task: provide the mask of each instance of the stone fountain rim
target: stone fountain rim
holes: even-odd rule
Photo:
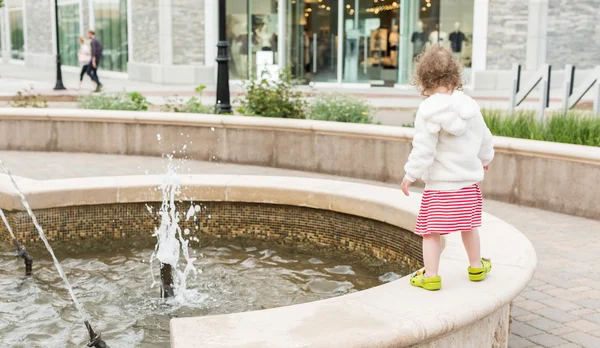
[[[176,348],[189,347],[192,342],[202,342],[202,347],[329,347],[333,345],[347,347],[394,347],[409,346],[438,338],[479,321],[507,305],[522,291],[533,276],[537,261],[533,247],[524,235],[512,226],[489,214],[484,214],[484,225],[481,229],[483,250],[494,260],[494,272],[484,283],[469,283],[466,273],[467,260],[459,236],[453,235],[444,238],[445,246],[441,266],[445,288],[440,292],[432,293],[411,287],[406,278],[352,294],[303,304],[266,310],[205,317],[180,318],[171,320],[171,345]],[[415,223],[421,196],[415,193],[405,198],[398,189],[351,182],[293,177],[277,177],[246,175],[182,175],[181,180],[186,200],[280,204],[329,210],[384,222],[412,231]],[[163,177],[154,175],[64,179],[42,181],[16,177],[17,181],[34,210],[59,207],[118,203],[161,202],[161,192],[155,189]],[[6,175],[0,175],[0,208],[10,211],[23,209]]]

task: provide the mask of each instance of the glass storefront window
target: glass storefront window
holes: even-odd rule
[[[295,77],[302,83],[319,82],[337,82],[338,50],[338,0],[287,0],[288,16],[288,41],[291,45],[288,47],[289,57],[288,65]]]
[[[77,55],[79,48],[78,39],[80,35],[80,27],[79,4],[59,4],[58,12],[59,18],[59,27],[61,58],[62,64],[70,66],[79,66]]]
[[[227,25],[227,34],[231,49],[230,71],[232,78],[245,79],[256,72],[256,65],[268,63],[277,64],[277,35],[286,35],[286,65],[300,83],[321,82],[363,83],[375,86],[408,85],[416,67],[415,58],[424,50],[436,43],[452,49],[458,59],[465,67],[465,79],[467,83],[470,75],[474,0],[278,0],[286,2],[286,24],[285,33],[278,33],[277,0],[233,0],[228,0]]]
[[[10,40],[11,54],[11,59],[24,60],[24,33],[23,10],[21,9],[9,9]]]
[[[231,79],[248,79],[252,75],[257,75],[259,66],[261,71],[277,66],[278,23],[277,0],[227,0],[227,38],[230,46],[231,60],[229,66]]]
[[[367,83],[378,86],[393,86],[396,82],[398,75],[398,56],[400,37],[399,29],[400,7],[399,1],[375,2],[371,0],[344,0],[344,28],[345,32],[344,41],[344,58],[343,81]]]
[[[104,69],[116,71],[126,71],[128,58],[127,23],[127,0],[94,0],[94,15],[96,36],[103,46],[103,58],[99,66]]]
[[[453,50],[456,57],[464,66],[464,82],[469,83],[472,52],[471,48],[473,33],[473,16],[474,0],[404,0],[401,17],[402,25],[401,35],[403,36],[401,51],[401,69],[399,79],[399,84],[406,84],[411,83],[411,77],[416,68],[415,59],[421,52],[436,43]]]

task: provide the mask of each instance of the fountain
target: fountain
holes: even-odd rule
[[[15,181],[5,163],[0,159],[0,164],[3,168],[20,198],[22,204],[31,218],[35,227],[39,234],[40,238],[44,243],[54,262],[54,264],[59,274],[63,280],[71,297],[90,336],[90,341],[87,347],[104,348],[109,348],[107,344],[101,339],[101,334],[94,332],[80,303],[75,295],[66,275],[63,270],[53,251],[53,250],[48,241],[42,228],[39,224],[25,197]],[[16,239],[10,228],[5,216],[2,211],[2,217],[13,238],[14,242]],[[26,265],[29,263],[29,276],[31,273],[32,260],[30,256],[25,259]],[[27,254],[28,255],[26,251],[23,251],[23,255]],[[16,243],[18,249],[19,249],[17,241]]]
[[[5,225],[11,236],[14,245],[16,249],[16,257],[23,258],[25,265],[25,273],[27,279],[32,276],[33,259],[30,255],[25,246],[19,243],[12,230],[4,213],[2,209],[0,209],[0,215]]]

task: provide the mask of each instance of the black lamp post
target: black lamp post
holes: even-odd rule
[[[62,80],[61,61],[60,52],[59,25],[58,4],[58,0],[55,0],[55,21],[57,54],[56,61],[57,67],[57,71],[56,69],[57,75],[56,84],[53,90],[64,90],[66,89],[63,84]]]
[[[228,54],[228,44],[226,36],[226,0],[219,0],[219,40],[217,45],[218,49],[218,54],[216,60],[218,63],[217,90],[216,95],[219,113],[231,113],[232,110],[230,102],[229,76],[228,65],[230,58]]]

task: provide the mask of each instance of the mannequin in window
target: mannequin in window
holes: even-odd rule
[[[270,20],[269,16],[256,15],[252,17],[253,21],[253,33],[252,40],[253,44],[258,50],[265,51],[273,51],[271,44],[272,37],[272,33],[269,32],[269,28]]]
[[[440,29],[438,30],[439,27],[436,23],[436,30],[432,31],[429,36],[429,40],[430,44],[439,44],[442,46],[447,47],[448,45],[448,34],[442,30]]]
[[[449,35],[449,39],[451,43],[451,47],[453,51],[453,52],[458,53],[462,52],[462,48],[464,40],[465,41],[467,41],[465,34],[460,31],[460,22],[455,22],[454,27],[454,31]]]
[[[424,26],[422,21],[418,21],[416,30],[412,33],[411,41],[413,45],[413,58],[417,56],[423,51],[426,41],[426,35],[423,28]]]
[[[388,57],[382,58],[382,62],[384,66],[393,68],[397,67],[398,63],[398,52],[400,35],[399,32],[399,25],[394,25],[392,30],[389,35],[388,41],[390,53]]]

